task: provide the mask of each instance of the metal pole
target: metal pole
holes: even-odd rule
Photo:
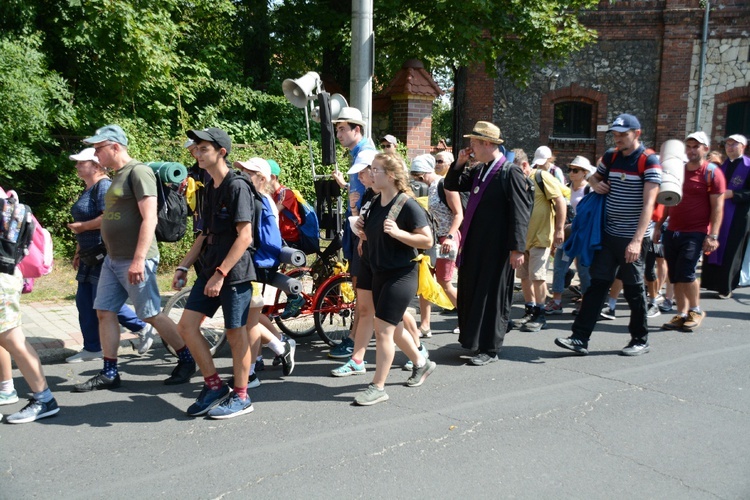
[[[710,2],[709,0],[705,0],[705,10],[700,59],[698,81],[698,91],[696,101],[695,130],[702,130],[701,119],[702,109],[703,83],[706,60],[707,41],[709,22]]]
[[[372,78],[374,70],[374,45],[373,22],[373,0],[352,0],[352,41],[351,50],[350,89],[351,105],[361,111],[366,124],[365,137],[371,137],[372,94]]]

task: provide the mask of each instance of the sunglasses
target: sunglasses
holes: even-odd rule
[[[569,169],[569,173],[576,173],[583,172],[583,170],[579,169]]]
[[[441,164],[445,163],[445,161],[441,159],[439,159],[434,162],[437,164]]]

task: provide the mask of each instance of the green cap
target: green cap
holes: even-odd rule
[[[271,173],[273,175],[277,177],[279,177],[281,170],[279,165],[275,160],[271,159],[267,159],[268,164],[270,165]]]

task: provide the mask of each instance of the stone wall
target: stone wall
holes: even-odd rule
[[[661,52],[660,44],[655,40],[603,40],[586,48],[571,58],[565,65],[537,70],[528,87],[521,89],[500,75],[496,81],[494,99],[495,110],[494,120],[500,126],[509,148],[521,147],[528,153],[533,153],[543,139],[553,136],[550,123],[548,130],[540,130],[542,102],[544,96],[554,90],[574,86],[591,89],[607,95],[606,110],[595,109],[593,115],[607,117],[604,121],[598,120],[595,125],[606,126],[618,114],[627,112],[638,116],[643,128],[642,136],[646,145],[652,145],[655,139],[656,112],[659,89],[659,58],[652,56]],[[594,126],[592,139],[596,139],[596,126]],[[612,145],[611,141],[606,141],[605,149]],[[600,156],[604,150],[600,150],[595,153]]]
[[[704,71],[701,122],[699,126],[695,125],[695,112],[689,118],[686,134],[699,128],[707,132],[715,147],[725,136],[723,129],[725,120],[715,120],[716,107],[714,101],[717,96],[730,90],[750,85],[750,64],[749,60],[750,38],[734,38],[732,39],[708,39],[706,55],[706,66]],[[690,90],[688,98],[688,109],[695,110],[697,98],[701,47],[701,43],[698,39],[694,44],[693,51]]]

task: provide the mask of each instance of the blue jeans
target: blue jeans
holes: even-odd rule
[[[557,247],[554,257],[552,293],[562,293],[564,290],[565,276],[573,261],[567,257],[561,247]],[[581,292],[585,293],[590,284],[590,280],[589,267],[584,266],[577,262],[576,266],[581,286]]]
[[[99,336],[99,324],[96,311],[93,306],[97,291],[97,284],[93,283],[83,283],[79,282],[76,297],[76,304],[78,311],[79,324],[83,338],[83,347],[86,351],[95,352],[102,351]],[[130,307],[123,305],[118,314],[118,320],[120,324],[133,332],[139,331],[146,327],[146,323],[139,319]]]

